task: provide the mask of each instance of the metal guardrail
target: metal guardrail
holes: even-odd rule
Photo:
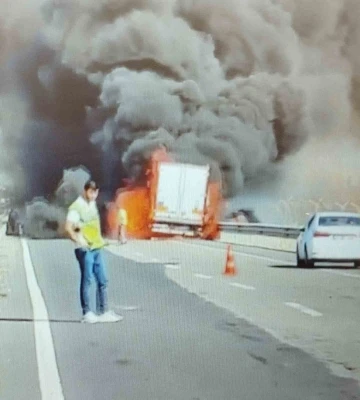
[[[220,222],[220,229],[223,231],[234,232],[246,234],[252,234],[268,236],[290,238],[297,238],[303,230],[303,227],[299,226],[287,226],[271,224],[253,223],[224,222]]]

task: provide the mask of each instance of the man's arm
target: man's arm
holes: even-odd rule
[[[65,231],[70,239],[76,244],[81,245],[79,246],[85,247],[83,243],[79,241],[78,228],[76,226],[80,220],[80,218],[79,213],[74,210],[72,210],[68,213],[65,225]]]
[[[73,242],[78,243],[78,239],[76,231],[74,226],[72,222],[68,220],[67,220],[65,224],[65,232],[66,232],[68,236]]]

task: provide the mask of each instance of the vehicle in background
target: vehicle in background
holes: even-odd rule
[[[356,213],[342,212],[319,212],[312,215],[297,240],[297,247],[296,251],[297,257],[297,265],[300,267],[313,267],[315,263],[319,262],[340,263],[354,263],[356,268],[360,266],[360,214]]]
[[[23,226],[20,217],[19,211],[15,209],[11,209],[8,218],[6,225],[6,235],[9,236],[21,236],[23,232]]]
[[[115,238],[118,231],[117,217],[119,208],[126,210],[128,222],[127,233],[129,238],[146,239],[164,236],[177,236],[198,237],[206,239],[214,239],[219,237],[219,221],[221,213],[221,196],[220,183],[209,181],[210,171],[210,166],[197,165],[174,162],[163,148],[153,153],[146,174],[146,181],[144,185],[132,186],[119,190],[113,203],[109,204],[108,219],[108,237]]]
[[[232,212],[225,217],[225,220],[233,222],[246,223],[260,223],[259,219],[256,216],[253,210],[247,209],[239,209],[238,211]]]

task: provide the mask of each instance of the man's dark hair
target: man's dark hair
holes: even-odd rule
[[[90,179],[90,180],[87,181],[84,186],[84,190],[86,191],[90,189],[95,190],[99,189],[99,188],[96,182],[95,181]]]

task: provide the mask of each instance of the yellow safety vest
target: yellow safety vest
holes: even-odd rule
[[[70,205],[69,210],[74,210],[79,213],[80,217],[80,230],[82,235],[89,245],[91,250],[100,249],[106,245],[105,241],[102,236],[101,231],[101,227],[100,218],[97,209],[87,209],[83,207],[76,201]]]

